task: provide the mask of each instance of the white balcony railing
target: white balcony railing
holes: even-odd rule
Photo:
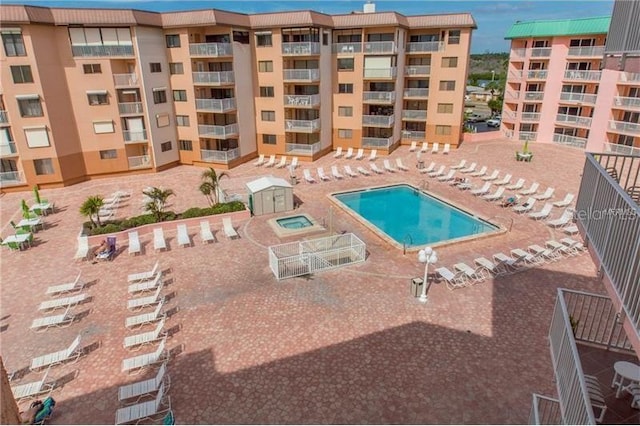
[[[535,141],[537,138],[537,132],[527,131],[520,131],[519,134],[519,140],[522,141]]]
[[[512,49],[510,55],[513,58],[524,58],[526,55],[526,49],[524,48],[514,48],[516,49]]]
[[[505,99],[519,99],[520,95],[520,92],[518,91],[506,91],[505,94]]]
[[[640,97],[624,97],[618,96],[614,98],[614,105],[617,107],[622,107],[622,109],[630,108],[631,109],[636,109],[640,108]]]
[[[510,71],[509,74],[509,79],[512,80],[518,80],[522,79],[523,75],[523,70],[518,70],[516,71]]]
[[[429,65],[410,65],[405,67],[405,75],[410,76],[425,76],[430,74],[431,70],[431,66]]]
[[[394,41],[382,41],[378,42],[365,42],[363,51],[367,54],[392,54],[396,53],[396,45]]]
[[[404,90],[404,97],[407,98],[427,98],[429,95],[429,88],[409,88]]]
[[[553,50],[549,47],[543,47],[539,48],[532,48],[530,49],[531,55],[531,57],[541,58],[542,57],[549,57],[551,54],[551,50]]]
[[[396,100],[395,92],[385,92],[367,91],[363,93],[363,103],[372,103],[387,104],[392,103]]]
[[[290,56],[303,55],[316,55],[320,54],[320,42],[286,42],[282,44],[282,54]]]
[[[377,69],[367,68],[364,69],[364,78],[373,79],[392,79],[396,77],[397,73],[397,67],[390,67],[388,68],[381,68]]]
[[[529,101],[542,101],[544,96],[544,92],[531,91],[529,92],[525,92],[524,95],[524,100]]]
[[[362,148],[389,148],[393,143],[393,137],[386,138],[366,137],[362,137]]]
[[[569,123],[584,127],[590,127],[592,120],[590,117],[586,117],[566,114],[557,114],[556,118],[556,122],[565,123]]]
[[[548,70],[528,70],[526,76],[527,79],[546,79],[548,74]]]
[[[534,112],[522,112],[521,115],[521,121],[526,122],[532,122],[539,121],[540,117],[540,113]]]
[[[568,57],[600,57],[604,55],[604,46],[582,46],[580,47],[570,47],[568,51]]]
[[[593,81],[599,81],[601,76],[601,71],[576,70],[566,70],[564,74],[564,79],[567,80]]]
[[[406,51],[409,53],[419,53],[440,52],[444,50],[444,42],[440,41],[433,41],[429,42],[411,42],[407,43]]]
[[[352,43],[334,43],[332,46],[332,52],[338,54],[342,53],[346,54],[353,53],[358,53],[362,51],[362,42],[354,42]]]
[[[116,87],[136,87],[140,84],[137,75],[134,73],[127,73],[125,74],[113,74],[115,88]]]
[[[402,118],[403,120],[412,121],[410,120],[419,121],[425,121],[427,118],[427,111],[425,110],[403,110],[402,113]]]
[[[201,160],[205,162],[223,163],[227,164],[240,156],[240,152],[239,148],[235,148],[227,150],[200,150],[201,156]]]
[[[615,132],[619,132],[636,136],[636,135],[640,135],[640,123],[634,123],[622,121],[609,120],[609,129]]]
[[[560,144],[583,149],[586,147],[587,139],[569,135],[561,134],[553,134],[553,142]]]
[[[512,111],[504,110],[502,114],[502,120],[512,121],[516,119],[518,115],[517,111]]]
[[[219,72],[196,72],[192,73],[193,80],[195,84],[217,85],[232,84],[234,83],[234,71],[221,71]]]
[[[619,75],[619,81],[625,83],[631,82],[630,83],[640,82],[640,73],[622,72]]]
[[[636,148],[631,146],[623,145],[615,143],[611,143],[605,142],[605,152],[624,155],[629,156],[636,156],[640,157],[640,148]]]
[[[15,142],[9,142],[5,144],[0,144],[0,156],[5,157],[13,156],[17,155],[17,151],[16,147]]]
[[[320,94],[315,94],[311,95],[284,95],[284,102],[285,106],[302,107],[311,107],[320,105],[321,99]]]
[[[381,115],[362,115],[362,125],[372,127],[382,127],[386,128],[391,127],[394,123],[395,119],[394,115],[387,116]]]
[[[142,102],[129,102],[125,103],[118,103],[118,107],[120,115],[141,114],[143,113],[143,106]]]
[[[307,133],[311,133],[320,130],[321,124],[320,119],[315,119],[313,120],[285,120],[285,130],[291,132]]]
[[[598,95],[592,94],[579,93],[565,92],[561,92],[560,97],[560,101],[570,102],[574,102],[588,104],[595,104]]]
[[[320,69],[283,69],[283,79],[286,81],[318,81],[320,78]]]
[[[127,142],[142,142],[147,141],[147,134],[146,130],[139,130],[135,131],[129,130],[123,130],[123,137],[126,143]]]
[[[133,45],[72,45],[72,55],[75,57],[97,57],[134,56]]]
[[[285,146],[285,153],[304,155],[313,155],[320,152],[321,146],[321,142],[317,142],[312,144],[286,143]]]
[[[8,172],[0,172],[0,186],[4,187],[9,186],[19,185],[25,183],[23,172],[21,171],[10,171]]]
[[[8,122],[8,114],[6,110],[0,110],[0,124],[7,124]]]
[[[224,113],[230,111],[236,110],[236,98],[215,99],[197,98],[196,101],[196,109],[199,110],[212,112],[219,113]]]
[[[129,169],[134,169],[151,167],[150,156],[148,155],[144,155],[142,156],[136,156],[128,157],[128,163]]]
[[[403,130],[402,133],[402,137],[403,139],[414,140],[424,140],[426,137],[426,133],[425,131],[421,131]]]
[[[232,56],[232,47],[231,43],[189,43],[189,51],[191,56],[211,57],[215,57]]]
[[[198,125],[198,134],[203,137],[218,139],[226,139],[238,135],[238,123],[226,125]]]

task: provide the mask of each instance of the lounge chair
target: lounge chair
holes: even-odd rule
[[[529,252],[536,258],[541,262],[549,263],[557,260],[561,258],[561,254],[554,250],[549,248],[545,248],[535,244],[528,246]]]
[[[143,272],[131,274],[128,275],[128,283],[143,281],[153,279],[158,271],[159,265],[159,261],[156,261],[154,265],[151,270]]]
[[[420,150],[421,153],[426,153],[428,150],[428,142],[424,141]]]
[[[377,151],[378,150],[374,149],[370,152],[369,161],[375,161],[377,157]]]
[[[151,331],[146,332],[135,335],[125,337],[123,343],[123,347],[126,349],[139,348],[144,345],[153,343],[165,337],[167,333],[162,331],[164,327],[166,319],[162,318],[157,324],[155,329]]]
[[[501,186],[501,187],[496,188],[498,189],[493,193],[482,196],[483,199],[489,201],[495,201],[501,198],[505,190],[505,188]]]
[[[449,143],[445,143],[444,146],[443,152],[441,153],[445,154],[449,154],[451,145]]]
[[[307,169],[304,169],[303,172],[304,177],[307,182],[310,183],[316,183],[316,181],[310,173],[311,172]]]
[[[340,158],[342,155],[342,147],[338,147],[334,155],[334,158]]]
[[[358,166],[357,169],[358,172],[366,176],[369,176],[370,174],[370,172],[365,169],[361,166]]]
[[[466,168],[462,169],[461,172],[462,173],[471,173],[475,172],[477,164],[478,163],[474,162]]]
[[[540,185],[536,182],[534,182],[528,189],[520,191],[520,194],[523,195],[532,195],[536,193],[539,186]]]
[[[77,295],[48,300],[41,302],[38,309],[41,311],[50,311],[58,309],[66,309],[77,305],[87,300],[89,296],[85,293]]]
[[[164,233],[162,228],[155,228],[153,229],[154,241],[154,250],[158,251],[159,250],[165,250],[167,249],[166,242],[164,237]]]
[[[80,271],[73,282],[52,286],[48,287],[46,291],[46,295],[54,295],[58,294],[69,293],[82,290],[86,284],[85,282],[80,280],[81,273]]]
[[[154,279],[146,281],[137,282],[128,286],[128,292],[129,294],[141,292],[148,291],[156,290],[159,285],[163,282],[161,281],[162,273],[158,272]]]
[[[429,166],[425,168],[421,169],[419,169],[419,172],[423,174],[432,172],[435,170],[436,164],[435,162],[431,162]]]
[[[353,178],[359,176],[354,172],[353,172],[349,165],[345,165],[344,167],[345,173],[349,176]]]
[[[76,253],[74,257],[75,260],[85,260],[87,259],[89,254],[89,250],[88,237],[84,236],[79,236],[77,239],[78,243],[78,247]]]
[[[409,149],[409,152],[413,152],[416,151],[417,147],[417,141],[412,141]]]
[[[152,306],[157,304],[165,298],[160,296],[163,286],[162,280],[158,285],[154,294],[150,296],[146,296],[138,298],[133,299],[129,299],[127,303],[127,308],[133,311],[142,309],[146,307]]]
[[[503,253],[500,252],[493,255],[493,259],[497,263],[496,267],[506,269],[507,273],[514,272],[518,270],[522,266],[519,262],[519,258],[514,258]]]
[[[165,350],[166,338],[165,336],[154,352],[148,353],[125,359],[122,362],[121,371],[126,372],[143,369],[156,363],[164,361],[168,355]]]
[[[177,225],[177,235],[178,245],[185,247],[187,246],[191,246],[191,242],[187,229],[186,224],[181,224]]]
[[[441,166],[437,171],[433,171],[428,173],[428,176],[432,177],[436,177],[441,176],[445,174],[444,169],[445,171],[445,167],[446,166],[442,165]]]
[[[141,247],[139,239],[138,232],[136,231],[132,231],[134,232],[128,232],[128,252],[130,255],[133,254],[139,254],[141,251]]]
[[[318,175],[321,180],[323,181],[327,181],[331,180],[325,173],[323,167],[319,167],[317,170]]]
[[[562,227],[566,225],[573,220],[574,210],[569,208],[567,208],[559,218],[547,221],[546,223],[548,226],[555,227]]]
[[[507,185],[505,188],[508,190],[518,190],[522,188],[523,188],[525,180],[526,179],[520,178],[516,183],[511,185]]]
[[[287,156],[282,156],[280,161],[275,167],[279,169],[282,168],[286,167],[287,160]]]
[[[549,240],[545,242],[546,247],[552,249],[552,252],[558,255],[574,256],[576,252],[566,245],[554,240]]]
[[[439,143],[435,142],[432,147],[431,153],[433,154],[437,154],[439,149]]]
[[[276,155],[270,155],[269,161],[263,166],[268,167],[272,167],[275,165],[276,161]]]
[[[470,176],[474,177],[478,177],[483,176],[485,175],[487,170],[487,166],[483,166],[480,170],[470,174]]]
[[[454,176],[456,172],[456,170],[449,170],[449,171],[446,175],[437,177],[438,181],[445,182],[449,182],[454,180]]]
[[[298,157],[293,157],[291,162],[289,166],[290,170],[295,170],[297,168],[298,164]]]
[[[534,212],[528,214],[529,217],[536,220],[540,220],[544,219],[548,217],[553,207],[554,206],[550,203],[546,203],[540,211]]]
[[[575,255],[579,254],[585,250],[586,249],[584,245],[580,242],[567,237],[560,240],[560,242],[566,246],[570,251],[573,255]]]
[[[239,238],[239,234],[237,232],[233,227],[231,217],[226,217],[222,219],[223,226],[223,230],[225,234],[225,236],[229,239],[234,239]]]
[[[34,358],[31,363],[30,370],[33,371],[46,367],[50,367],[56,365],[69,362],[74,362],[78,360],[82,354],[82,348],[80,348],[81,335],[78,335],[70,345],[65,349],[58,351]]]
[[[488,194],[490,190],[491,184],[490,182],[486,182],[482,187],[475,189],[471,190],[470,192],[472,195],[479,196],[483,195]]]
[[[34,319],[30,328],[36,331],[42,331],[52,327],[65,327],[71,325],[75,318],[74,314],[70,313],[70,308],[69,306],[63,314],[51,316],[38,318]]]
[[[462,169],[466,164],[466,160],[463,159],[456,165],[450,167],[450,168],[455,170]]]
[[[331,166],[331,172],[334,178],[337,179],[343,179],[344,177],[343,175],[339,173],[337,166],[333,165],[335,166]]]
[[[467,276],[463,271],[459,271],[454,273],[445,267],[437,268],[435,272],[442,277],[445,281],[448,289],[451,290],[458,288],[464,287],[467,283]]]
[[[552,197],[553,193],[554,193],[555,189],[551,187],[548,187],[546,191],[542,194],[536,195],[533,196],[538,200],[546,200]]]
[[[500,172],[498,169],[494,170],[492,174],[487,176],[482,177],[482,180],[487,181],[491,181],[496,180]]]
[[[46,379],[50,370],[48,368],[41,380],[17,386],[11,388],[12,394],[18,404],[23,400],[30,398],[49,392],[53,390],[55,386],[55,382],[51,383],[46,383]]]
[[[533,209],[532,208],[536,201],[534,198],[531,197],[526,200],[526,202],[521,205],[513,207],[513,211],[517,213],[523,213],[528,212]]]
[[[552,204],[556,207],[566,207],[570,205],[574,198],[574,194],[568,193],[562,201],[558,201]]]
[[[496,276],[500,276],[509,273],[509,271],[503,263],[499,262],[495,263],[483,257],[474,259],[475,264],[483,268],[488,272]]]
[[[579,231],[577,225],[573,224],[572,225],[566,226],[562,228],[562,230],[565,234],[572,235],[577,234]]]
[[[157,304],[153,312],[150,312],[128,317],[125,321],[125,328],[131,329],[139,327],[145,325],[154,323],[162,318],[161,312],[164,305],[164,299],[161,302]]]
[[[212,232],[210,227],[210,223],[207,221],[201,221],[200,224],[200,238],[202,239],[203,243],[206,242],[215,242],[215,238]]]
[[[518,249],[512,249],[511,252],[512,257],[515,257],[516,261],[516,265],[523,265],[523,267],[537,266],[545,262],[541,258],[532,254],[521,249],[517,248]]]
[[[364,158],[364,149],[360,148],[360,150],[359,148],[356,157],[355,155],[355,160],[360,160]]]
[[[165,391],[169,384],[169,376],[166,374],[167,364],[166,360],[160,367],[154,377],[149,379],[125,385],[119,387],[118,398],[120,402],[123,402],[137,397],[136,403],[141,398],[150,395],[158,391],[162,382],[166,383]]]
[[[347,149],[347,153],[346,153],[344,158],[347,159],[349,159],[353,157],[353,149],[354,148],[350,147]]]
[[[133,422],[139,423],[140,421],[155,418],[171,411],[170,399],[168,395],[165,394],[165,384],[162,383],[156,395],[155,399],[120,408],[116,412],[116,424],[125,424]]]
[[[398,170],[396,168],[392,167],[388,159],[384,159],[386,160],[383,160],[383,165],[384,169],[390,172],[394,173]]]
[[[461,190],[465,190],[473,188],[472,187],[472,185],[470,181],[466,178],[460,178],[458,177],[453,180],[449,181],[449,184],[456,187]]]
[[[252,164],[255,166],[260,166],[264,164],[265,160],[265,156],[264,154],[260,154],[258,160]]]
[[[403,163],[401,158],[399,157],[397,158],[396,159],[396,164],[397,168],[404,171],[408,171],[408,169]]]
[[[505,185],[509,184],[512,177],[512,174],[506,174],[503,178],[503,179],[494,183],[497,185]]]
[[[374,173],[379,174],[383,174],[383,171],[377,167],[378,166],[374,163],[371,163],[370,166],[370,168]]]
[[[475,269],[466,264],[461,262],[454,265],[455,271],[463,271],[468,280],[469,284],[474,284],[485,280],[486,278],[485,272],[486,268],[480,265],[475,268]]]

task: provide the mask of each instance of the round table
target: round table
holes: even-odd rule
[[[612,386],[618,385],[618,388],[616,392],[616,398],[620,398],[620,395],[624,386],[624,380],[627,379],[633,382],[640,382],[640,365],[635,364],[625,361],[619,361],[614,364],[615,375],[613,379]],[[618,377],[621,378],[617,381]]]

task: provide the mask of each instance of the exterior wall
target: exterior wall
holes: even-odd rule
[[[322,33],[323,29],[320,29],[321,52],[319,64],[321,77],[319,85],[320,101],[320,118],[321,126],[320,135],[321,149],[323,150],[332,147],[333,134],[332,117],[332,93],[338,89],[334,79],[326,79],[322,76],[331,76],[334,64],[332,59],[332,36],[331,31],[325,29],[328,33],[328,45],[323,45],[322,42],[323,37]]]
[[[240,156],[244,158],[252,158],[256,156],[257,147],[256,128],[256,123],[255,118],[257,116],[253,101],[257,93],[253,84],[253,74],[255,65],[252,52],[254,48],[255,38],[250,36],[251,45],[245,45],[233,42],[233,65],[235,81],[234,93],[237,107],[237,119],[239,127],[239,138]]]

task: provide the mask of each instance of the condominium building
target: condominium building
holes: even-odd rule
[[[417,139],[456,145],[461,141],[465,86],[471,37],[476,24],[470,14],[404,16],[394,12],[375,12],[374,4],[366,4],[364,13],[333,15],[307,11],[247,15],[217,10],[159,13],[137,10],[45,8],[20,5],[0,5],[1,36],[3,40],[0,107],[1,153],[0,182],[3,190],[22,190],[36,184],[46,187],[66,185],[100,176],[157,171],[183,163],[229,169],[261,154],[298,156],[301,161],[312,161],[338,147],[376,149],[384,153]]]

